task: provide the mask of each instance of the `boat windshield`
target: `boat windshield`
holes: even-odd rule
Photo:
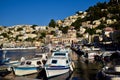
[[[68,60],[66,60],[66,63],[68,63]]]
[[[37,61],[37,65],[41,65],[42,64],[41,61]]]
[[[27,65],[31,65],[32,62],[31,61],[27,61],[26,63]]]
[[[54,56],[66,56],[66,54],[64,53],[55,53]]]
[[[42,55],[35,55],[35,58],[40,57],[42,57]]]
[[[52,64],[56,64],[57,62],[57,60],[52,60]]]

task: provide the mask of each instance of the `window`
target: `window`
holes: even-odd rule
[[[52,64],[56,64],[57,62],[57,60],[52,60]]]
[[[68,60],[66,60],[66,63],[68,63]]]
[[[21,62],[21,65],[24,65],[25,63],[26,62]]]
[[[67,54],[63,53],[55,53],[54,56],[65,56]]]
[[[35,55],[35,58],[42,57],[42,55]]]
[[[37,65],[41,65],[41,61],[37,61]]]
[[[47,60],[42,60],[42,62],[45,66],[46,61]]]
[[[29,61],[26,62],[27,65],[31,65],[31,62]]]

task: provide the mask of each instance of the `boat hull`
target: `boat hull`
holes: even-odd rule
[[[39,67],[15,67],[13,68],[15,75],[20,76],[28,75],[36,73],[40,71],[42,69]]]
[[[47,76],[47,78],[49,78],[61,75],[66,73],[70,71],[70,68],[68,67],[48,67],[50,68],[45,68]]]
[[[0,76],[3,77],[11,73],[13,71],[9,71],[8,69],[9,67],[5,65],[1,65],[3,66],[0,66]],[[0,78],[0,80],[1,80],[1,79]]]

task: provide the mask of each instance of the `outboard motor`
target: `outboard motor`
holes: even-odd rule
[[[7,51],[0,50],[0,63],[1,65],[6,63],[7,62],[11,61],[10,60],[10,58],[6,58],[6,55]]]
[[[25,57],[21,57],[20,61],[23,62],[25,61]]]

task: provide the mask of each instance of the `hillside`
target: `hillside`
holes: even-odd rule
[[[89,24],[94,25],[96,20],[99,20],[100,22],[100,24],[95,27],[97,27],[101,29],[105,27],[111,27],[115,29],[116,30],[120,30],[120,6],[119,2],[120,4],[119,0],[117,3],[116,1],[118,0],[109,0],[111,1],[107,3],[107,2],[100,3],[99,1],[96,5],[90,7],[84,12],[81,11],[77,11],[75,15],[67,17],[66,19],[57,22],[57,25],[59,25],[59,27],[62,26],[74,26],[76,30],[79,30],[80,26],[84,26],[83,23],[85,23],[89,22]],[[60,25],[61,24],[63,25]]]
[[[92,6],[90,6],[85,12],[79,11],[76,12],[75,15],[70,16],[66,18],[63,20],[58,20],[55,25],[54,23],[56,22],[50,22],[49,24],[53,23],[54,28],[55,26],[60,28],[58,29],[63,31],[63,32],[67,30],[73,26],[75,30],[76,29],[78,31],[77,35],[80,36],[82,35],[79,32],[81,27],[84,27],[86,29],[85,33],[88,33],[92,35],[92,34],[96,34],[97,31],[98,30],[102,30],[107,27],[110,27],[114,29],[115,30],[120,30],[120,3],[119,5],[120,1],[116,0],[110,0],[107,4],[107,2],[100,3],[99,1],[96,5]],[[98,33],[97,34],[102,34],[100,33],[102,32]],[[51,24],[50,26],[52,26]]]
[[[74,38],[76,38],[76,41],[86,41],[90,43],[93,42],[95,42],[94,38],[97,37],[97,42],[111,41],[118,42],[120,43],[120,6],[120,2],[117,0],[110,0],[110,2],[105,2],[101,3],[99,2],[95,5],[94,6],[90,6],[86,11],[78,11],[73,15],[69,16],[63,20],[60,20],[56,21],[53,19],[52,18],[48,25],[48,26],[29,25],[17,25],[10,27],[1,26],[0,29],[0,38],[1,44],[9,45],[7,44],[10,43],[10,45],[14,43],[19,45],[24,44],[27,46],[35,45],[36,42],[41,43],[52,41],[54,42],[54,39],[58,40],[60,42],[59,40],[61,40],[65,38],[68,42],[68,43],[73,39],[70,39],[70,38],[73,33],[68,32],[71,30],[72,30],[76,33],[74,33]],[[49,38],[51,39],[46,39]],[[58,39],[59,38],[61,39]]]

